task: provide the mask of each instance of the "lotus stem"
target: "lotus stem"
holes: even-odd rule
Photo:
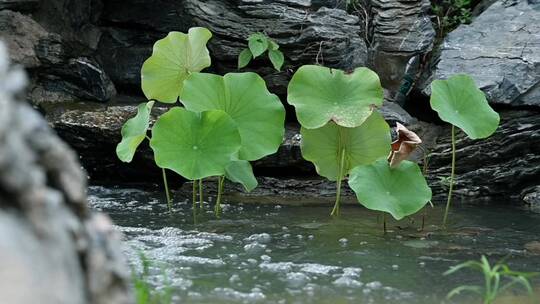
[[[386,216],[385,212],[384,214],[383,212],[383,233],[386,234],[387,232]]]
[[[204,203],[203,190],[203,179],[199,179],[199,190],[199,208],[202,210],[204,208],[203,203]]]
[[[224,185],[224,181],[225,177],[224,176],[220,176],[219,178],[218,176],[218,193],[216,201],[215,210],[214,210],[216,217],[218,217],[219,219],[221,212],[221,202]]]
[[[452,152],[451,173],[450,175],[449,188],[446,207],[443,220],[443,227],[446,227],[447,223],[448,215],[452,199],[453,188],[454,184],[455,172],[455,165],[456,157],[455,159],[456,151],[455,129],[454,125],[453,124],[451,130]]]
[[[162,168],[163,181],[164,183],[166,197],[167,201],[168,211],[171,212],[172,212],[172,203],[169,192],[167,179],[166,172],[164,168]]]
[[[331,213],[331,216],[339,216],[340,214],[340,202],[341,190],[341,186],[343,175],[344,163],[345,153],[345,149],[343,149],[341,153],[341,155],[339,165],[339,172],[338,170],[339,175],[337,179],[336,198],[334,207]]]
[[[197,181],[195,180],[193,180],[192,187],[192,203],[193,209],[194,211],[196,207],[197,193]]]

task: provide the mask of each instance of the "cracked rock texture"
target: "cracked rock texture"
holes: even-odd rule
[[[86,174],[81,168],[76,155],[48,126],[45,120],[26,103],[12,98],[26,85],[26,77],[22,70],[10,68],[5,46],[0,41],[0,279],[0,291],[3,303],[18,304],[38,303],[45,304],[125,304],[132,303],[129,285],[129,270],[124,262],[120,244],[120,237],[107,216],[89,211],[86,200]]]
[[[490,103],[509,104],[515,106],[525,105],[540,106],[540,5],[539,1],[521,0],[500,0],[493,4],[469,25],[462,25],[448,35],[443,44],[439,60],[434,70],[433,79],[443,79],[457,73],[467,73],[473,76],[477,83],[487,95]]]
[[[422,55],[431,51],[435,36],[435,32],[431,22],[429,14],[430,4],[430,0],[410,0],[406,1],[386,0],[372,0],[371,2],[373,15],[372,20],[372,36],[370,56],[370,61],[374,68],[379,74],[384,87],[392,91],[397,91],[404,75],[406,66],[411,57],[418,55]]]

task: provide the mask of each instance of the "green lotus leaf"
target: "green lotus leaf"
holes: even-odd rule
[[[497,112],[492,109],[488,103],[484,94],[476,85],[474,81],[470,76],[464,74],[460,74],[451,77],[446,80],[436,80],[432,82],[431,87],[432,93],[430,102],[432,107],[438,114],[441,119],[460,128],[472,139],[486,138],[495,132],[499,124],[500,118]]]
[[[409,161],[403,161],[395,168],[391,168],[386,158],[382,158],[371,164],[361,165],[352,169],[350,174],[349,185],[356,195],[360,203],[368,209],[381,211],[390,213],[395,219],[399,220],[406,216],[416,213],[430,201],[432,197],[432,192],[427,183],[418,165]]]
[[[391,138],[389,126],[378,112],[373,112],[371,116],[361,126],[354,128],[347,128],[341,127],[332,122],[319,129],[307,129],[302,127],[301,131],[302,137],[302,144],[301,148],[303,157],[314,164],[319,175],[333,181],[337,180],[339,173],[339,165],[343,149],[345,150],[344,161],[344,178],[351,169],[359,165],[368,164],[382,157],[387,157],[391,149]]]
[[[187,109],[197,112],[216,109],[225,111],[237,124],[242,140],[242,147],[239,153],[239,159],[251,161],[259,159],[265,156],[276,152],[283,140],[284,132],[285,109],[277,96],[267,90],[264,80],[255,73],[231,73],[221,76],[204,73],[194,73],[184,82],[184,89],[181,96],[181,101]]]
[[[139,104],[137,115],[127,121],[122,128],[121,133],[122,139],[116,148],[116,153],[119,159],[124,162],[131,162],[138,147],[146,137],[147,131],[149,127],[151,110],[154,104],[153,100],[148,102]]]
[[[293,76],[288,88],[288,102],[296,108],[297,117],[303,128],[314,129],[324,126],[327,122],[332,121],[340,126],[352,128],[360,125],[372,114],[374,106],[381,106],[383,102],[383,90],[379,78],[376,73],[365,67],[357,68],[353,73],[348,74],[343,71],[314,65],[304,65]]]
[[[150,143],[151,148],[153,149],[156,163],[159,167],[169,169],[190,180],[202,179],[211,176],[220,176],[225,174],[225,169],[230,163],[232,158],[240,148],[240,135],[234,121],[223,111],[215,110],[198,113],[192,112],[180,107],[174,107],[158,119],[152,129],[152,137]]]
[[[145,61],[141,71],[142,89],[145,95],[149,99],[156,100],[166,103],[175,103],[177,100],[183,88],[183,81],[193,72],[198,72],[211,65],[211,59],[206,44],[212,35],[210,31],[205,28],[196,27],[190,29],[188,33],[174,32],[169,33],[167,37],[156,42],[154,46],[152,56]]]
[[[225,177],[229,180],[236,183],[242,184],[247,192],[250,192],[258,186],[258,182],[254,175],[251,165],[248,161],[242,160],[235,160],[230,163],[226,168]]]

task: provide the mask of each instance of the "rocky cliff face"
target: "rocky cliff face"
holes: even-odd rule
[[[10,68],[5,46],[0,42],[0,270],[0,292],[4,303],[22,304],[33,303],[98,304],[131,303],[128,281],[129,273],[122,256],[119,236],[106,216],[90,212],[86,203],[86,176],[81,168],[76,155],[48,126],[45,120],[26,103],[14,100],[14,96],[26,85],[26,77],[22,70]]]
[[[429,0],[357,0],[352,10],[345,11],[345,1],[333,0],[206,0],[165,1],[161,0],[55,0],[51,1],[15,0],[0,3],[0,8],[13,10],[0,12],[0,33],[14,52],[14,60],[30,68],[33,83],[30,98],[46,116],[49,122],[82,156],[82,161],[92,177],[99,179],[106,177],[122,181],[135,180],[144,172],[147,179],[154,167],[151,150],[144,148],[131,165],[123,164],[115,159],[114,149],[122,122],[133,113],[134,104],[144,101],[140,88],[140,68],[144,60],[150,55],[153,43],[171,31],[184,31],[193,26],[206,26],[215,34],[209,45],[213,58],[212,72],[224,73],[236,70],[236,59],[250,33],[264,31],[280,44],[286,58],[283,72],[275,72],[265,58],[252,62],[246,70],[256,71],[264,77],[273,91],[285,99],[286,85],[296,68],[304,64],[322,64],[347,70],[366,65],[377,71],[387,91],[387,101],[406,96],[395,93],[409,90],[403,84],[414,84],[417,79],[445,78],[454,73],[470,73],[501,112],[503,123],[497,135],[485,141],[459,140],[465,155],[459,168],[458,192],[468,197],[518,196],[534,198],[540,177],[540,168],[535,157],[539,152],[530,148],[539,129],[538,86],[540,79],[538,59],[540,39],[537,23],[539,8],[538,0],[497,0],[468,25],[463,25],[448,35],[438,50],[433,53],[429,71],[422,72],[423,61],[434,46],[434,31],[429,19]],[[396,103],[388,103],[382,110],[389,122],[398,121],[427,131],[425,141],[431,143],[433,184],[438,193],[443,193],[437,178],[448,174],[448,132],[437,133],[438,126],[421,122],[407,114]],[[270,175],[289,174],[314,175],[313,167],[301,159],[293,111],[288,111],[291,124],[282,148],[278,153],[255,164],[257,170]],[[408,105],[417,108],[428,108],[425,99],[409,100]],[[429,80],[421,81],[416,89],[425,93],[429,91]],[[497,181],[487,178],[490,174],[498,176]],[[529,159],[529,166],[517,160]]]

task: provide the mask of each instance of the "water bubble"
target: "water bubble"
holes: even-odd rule
[[[289,287],[294,288],[300,288],[306,285],[310,280],[310,278],[306,275],[302,273],[296,272],[290,272],[292,273],[287,273],[286,277],[286,281]]]
[[[269,262],[271,261],[271,257],[267,255],[262,255],[260,258],[261,260],[265,262]]]
[[[251,243],[244,246],[244,251],[249,254],[252,255],[261,254],[266,249],[266,245],[255,242],[256,243]]]
[[[399,266],[395,264],[393,266],[392,264],[392,269],[396,271],[397,270],[399,270]]]

